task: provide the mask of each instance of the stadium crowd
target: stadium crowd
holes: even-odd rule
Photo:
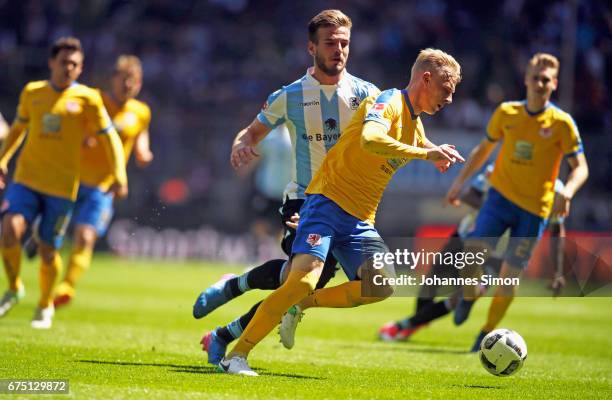
[[[134,53],[142,57],[145,82],[141,98],[154,110],[151,126],[152,147],[156,157],[149,171],[131,171],[129,200],[119,205],[119,214],[137,215],[143,225],[193,227],[206,223],[237,231],[243,229],[249,210],[236,210],[236,200],[246,205],[252,183],[246,184],[230,169],[228,157],[233,133],[251,120],[252,114],[272,90],[302,74],[311,61],[305,49],[304,25],[317,10],[332,6],[340,8],[352,17],[354,25],[348,70],[382,87],[402,87],[408,80],[407,66],[420,49],[434,45],[454,54],[464,67],[463,84],[456,94],[454,106],[443,111],[440,118],[423,120],[428,129],[451,130],[481,136],[492,109],[504,99],[520,99],[523,93],[523,65],[536,50],[558,54],[565,69],[572,64],[567,57],[575,60],[572,82],[564,82],[555,101],[574,115],[590,156],[592,175],[585,192],[609,199],[612,192],[609,181],[612,156],[610,140],[603,135],[612,129],[610,78],[612,74],[612,9],[600,0],[580,0],[573,10],[570,1],[512,1],[467,6],[451,0],[370,2],[366,0],[327,2],[321,1],[299,2],[263,0],[155,0],[143,2],[108,0],[83,3],[76,0],[27,0],[20,2],[0,1],[0,65],[0,111],[9,122],[14,117],[15,101],[25,81],[46,77],[47,48],[54,39],[71,33],[82,39],[86,54],[83,83],[104,86],[117,54]],[[577,227],[595,229],[610,218],[611,209],[595,206],[574,222]]]

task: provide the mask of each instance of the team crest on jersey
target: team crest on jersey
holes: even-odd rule
[[[352,110],[356,110],[359,107],[360,103],[360,99],[357,97],[351,97],[349,100],[349,106]]]
[[[81,113],[82,109],[79,103],[75,101],[69,100],[66,103],[66,109],[68,113],[73,114]]]
[[[540,128],[539,134],[542,138],[547,139],[551,137],[552,135],[552,129],[550,128],[542,128],[541,130]]]
[[[321,245],[322,241],[321,239],[321,235],[317,234],[309,234],[306,240],[306,241],[311,247],[315,247]]]

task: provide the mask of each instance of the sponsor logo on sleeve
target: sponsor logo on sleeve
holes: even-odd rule
[[[317,234],[309,234],[306,240],[306,241],[311,247],[315,247],[320,245],[322,244],[322,240],[321,235]]]

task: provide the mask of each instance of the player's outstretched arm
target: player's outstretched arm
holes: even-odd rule
[[[115,182],[111,188],[112,191],[120,198],[127,196],[127,178],[125,157],[121,141],[118,134],[113,127],[104,132],[98,134],[98,141],[103,147],[110,163],[112,167]]]
[[[259,156],[255,148],[257,145],[271,130],[270,128],[262,123],[256,118],[249,126],[239,132],[236,136],[233,143],[231,152],[230,161],[233,168],[237,169],[250,163],[254,158]]]
[[[553,206],[552,215],[560,217],[565,217],[569,214],[571,201],[575,194],[586,181],[588,178],[589,173],[588,166],[584,153],[579,153],[579,154],[566,158],[570,167],[570,171],[564,189],[557,194]]]
[[[429,148],[424,148],[408,145],[393,138],[388,135],[388,129],[383,125],[377,122],[369,121],[364,124],[361,137],[361,145],[364,150],[383,157],[393,158],[398,157],[427,160],[435,164],[442,161],[451,164],[464,161],[460,154],[456,151],[454,146],[445,144],[440,146],[433,146]]]
[[[0,149],[0,189],[5,188],[5,183],[4,179],[8,169],[8,165],[12,157],[15,153],[24,139],[26,131],[26,125],[16,119],[9,130],[8,134]]]
[[[154,157],[150,149],[150,144],[149,131],[145,130],[138,134],[136,141],[134,145],[134,154],[136,162],[139,168],[143,168],[147,167],[152,161]]]
[[[481,168],[488,159],[496,146],[496,143],[489,140],[490,139],[485,138],[472,150],[464,166],[446,194],[446,200],[449,204],[456,205],[460,205],[459,197],[464,183],[477,171]]]

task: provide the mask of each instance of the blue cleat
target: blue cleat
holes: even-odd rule
[[[225,285],[226,281],[237,276],[233,274],[225,274],[220,280],[200,294],[193,305],[193,314],[194,318],[199,319],[204,317],[220,306],[232,299],[232,298],[229,292],[229,288]]]
[[[470,351],[470,352],[474,353],[479,351],[480,350],[480,346],[482,341],[487,334],[487,332],[481,331],[478,335]]]
[[[454,313],[454,323],[458,326],[464,323],[468,318],[472,308],[475,302],[474,300],[470,301],[461,298],[457,304]]]
[[[216,332],[217,328],[216,329],[208,332],[203,336],[200,342],[202,345],[202,350],[208,352],[208,363],[214,365],[218,365],[225,355],[226,351],[227,345],[222,339],[218,337]]]

